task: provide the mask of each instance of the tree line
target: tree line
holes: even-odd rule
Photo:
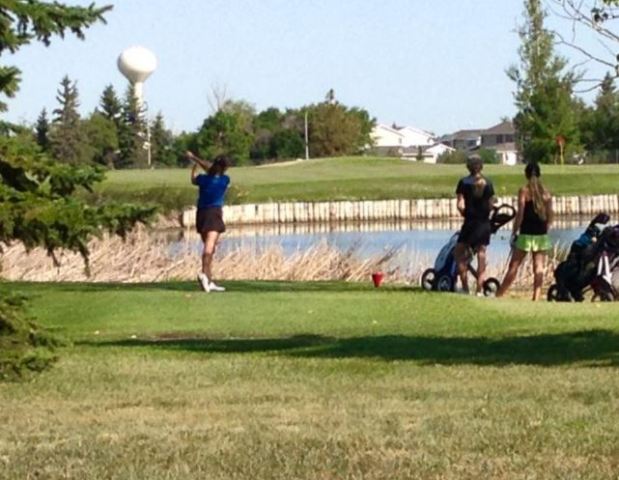
[[[548,29],[545,23],[548,13],[543,7],[541,0],[524,0],[524,21],[518,31],[521,41],[519,52],[519,64],[511,66],[506,72],[515,85],[514,98],[517,111],[514,120],[519,151],[524,161],[532,161],[544,163],[575,162],[619,162],[619,94],[616,83],[619,73],[619,55],[611,62],[605,62],[608,71],[603,78],[594,81],[598,91],[593,105],[587,105],[578,94],[579,86],[588,79],[584,78],[585,72],[569,67],[567,59],[557,53],[556,46],[563,43],[561,35]],[[618,17],[617,0],[607,0],[587,6],[585,2],[578,2],[579,13],[572,18],[574,22],[582,18],[590,19],[589,25],[593,32],[599,32],[602,24]],[[568,8],[576,7],[576,3],[569,0],[554,0]],[[614,35],[615,42],[619,44],[619,37]],[[589,55],[583,47],[577,48]]]
[[[111,169],[179,166],[185,163],[184,152],[190,148],[208,159],[220,154],[227,154],[238,165],[254,164],[305,157],[306,145],[312,157],[351,155],[362,153],[366,147],[372,143],[370,134],[376,122],[365,109],[348,107],[335,100],[332,89],[327,95],[324,101],[298,108],[279,109],[275,106],[259,112],[249,103],[242,100],[221,99],[212,114],[206,117],[197,131],[174,134],[167,126],[163,115],[160,111],[153,120],[147,119],[145,110],[141,108],[130,84],[121,99],[112,85],[106,86],[94,111],[82,119],[79,112],[79,95],[77,83],[65,76],[60,83],[56,97],[58,106],[49,114],[44,108],[32,129],[24,128],[21,134],[23,141],[34,140],[42,150],[59,162],[75,165],[102,165]]]

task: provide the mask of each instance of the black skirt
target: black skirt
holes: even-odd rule
[[[222,207],[208,207],[204,208],[198,208],[196,215],[196,231],[201,234],[213,231],[221,233],[225,232],[226,228],[223,219],[223,211]]]

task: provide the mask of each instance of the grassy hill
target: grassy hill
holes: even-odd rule
[[[234,187],[230,194],[229,203],[250,203],[286,201],[308,201],[419,198],[436,198],[452,196],[458,179],[467,173],[463,165],[427,165],[398,159],[355,157],[351,158],[320,159],[265,166],[232,168],[229,173]],[[99,188],[98,194],[126,200],[151,201],[171,207],[192,205],[195,201],[196,191],[189,181],[189,169],[164,169],[160,170],[133,170],[113,171],[108,174],[107,179]],[[543,180],[556,195],[616,193],[619,182],[619,165],[597,166],[543,166]],[[494,182],[497,193],[503,195],[514,195],[523,181],[523,167],[487,166],[484,171]]]
[[[0,284],[0,294],[11,287],[32,297],[32,311],[44,325],[74,341],[73,347],[62,350],[56,367],[26,383],[0,384],[0,478],[147,478],[151,479],[254,478],[284,479],[347,478],[614,478],[619,467],[619,381],[619,327],[615,304],[554,304],[429,293],[398,287],[375,289],[359,284],[326,283],[228,282],[226,294],[203,294],[191,283],[129,285],[111,284]]]

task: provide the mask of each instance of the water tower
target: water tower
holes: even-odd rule
[[[117,63],[120,72],[132,83],[139,110],[145,115],[148,105],[143,99],[143,85],[147,78],[153,73],[157,66],[157,60],[154,54],[149,50],[140,46],[134,46],[126,49],[119,55]],[[147,150],[147,163],[150,168],[151,164],[150,124],[146,118],[146,136],[142,147]]]
[[[117,63],[120,72],[133,84],[136,98],[140,107],[143,105],[143,85],[145,81],[154,71],[157,67],[157,60],[154,54],[149,50],[140,46],[134,46],[126,49],[119,55]]]

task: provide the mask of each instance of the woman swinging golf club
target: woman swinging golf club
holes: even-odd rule
[[[230,163],[227,157],[222,155],[215,158],[213,162],[208,162],[198,157],[192,151],[186,151],[186,157],[194,162],[191,174],[191,182],[199,187],[199,194],[197,202],[196,229],[203,241],[202,268],[198,276],[198,281],[202,289],[206,292],[224,292],[225,288],[214,283],[212,275],[212,261],[220,236],[225,230],[225,225],[223,219],[223,207],[225,193],[230,183],[230,179],[225,173]],[[200,166],[206,173],[197,173]]]

